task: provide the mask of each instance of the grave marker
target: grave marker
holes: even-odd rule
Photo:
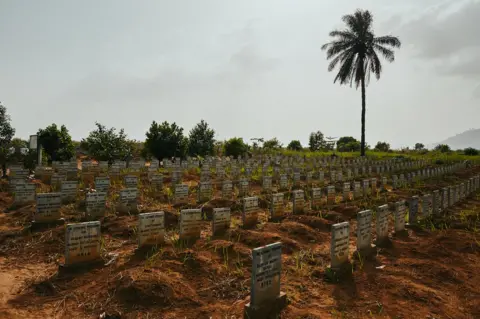
[[[258,215],[260,210],[259,206],[258,197],[247,197],[243,198],[243,212],[242,216],[243,222],[243,226],[246,228],[250,228],[254,226],[258,223]]]
[[[95,188],[97,192],[103,192],[108,193],[110,186],[110,178],[108,177],[96,177],[95,180]]]
[[[28,203],[35,202],[36,189],[36,185],[32,183],[22,183],[14,185],[14,204],[24,204]]]
[[[232,199],[233,189],[233,185],[231,181],[229,180],[224,180],[222,183],[222,198],[225,199]]]
[[[177,184],[176,186],[175,184],[174,199],[174,203],[177,204],[184,204],[188,203],[189,188],[188,185],[182,184]]]
[[[124,184],[126,188],[137,188],[138,186],[138,177],[135,175],[126,175],[124,178]]]
[[[293,213],[302,213],[304,210],[305,202],[304,191],[302,190],[295,190],[292,192],[293,198]]]
[[[395,213],[394,211],[395,222],[394,227],[395,233],[400,233],[404,231],[405,231],[405,224],[406,208],[405,201],[399,201],[395,203]]]
[[[158,212],[143,213],[138,215],[138,247],[150,246],[154,246],[159,245],[164,243],[165,225],[165,220],[164,211]]]
[[[87,193],[86,196],[86,211],[89,216],[94,217],[102,217],[105,215],[106,205],[107,193],[105,192],[93,192],[91,193]]]
[[[61,195],[61,193],[43,193],[41,194],[37,194],[36,207],[36,212],[34,216],[34,221],[36,222],[43,223],[54,222],[60,219]]]
[[[322,189],[320,188],[312,188],[312,194],[311,205],[312,209],[315,209],[320,207],[321,206],[322,194]]]
[[[61,184],[61,191],[62,199],[64,202],[68,202],[75,201],[77,193],[78,183],[77,181],[62,181]]]
[[[212,234],[214,235],[218,235],[223,233],[228,229],[230,228],[230,219],[231,209],[228,207],[224,208],[214,208],[213,210],[212,227]]]
[[[411,225],[415,224],[417,223],[418,207],[419,202],[419,198],[418,196],[414,196],[410,199],[409,204],[409,220],[408,224]]]
[[[372,221],[372,214],[371,210],[366,210],[358,213],[357,214],[357,254],[359,253],[361,258],[365,255],[370,255],[375,246],[371,244],[371,239],[372,229],[371,225]]]
[[[327,203],[328,205],[332,205],[335,204],[336,199],[335,186],[327,186]]]
[[[179,234],[179,238],[182,240],[192,239],[196,239],[200,238],[201,229],[202,213],[201,209],[185,209],[180,211],[180,217],[179,228],[180,226]]]
[[[211,182],[200,182],[199,185],[199,192],[198,190],[199,199],[198,197],[199,202],[203,202],[208,201],[212,198],[213,192],[213,188]]]
[[[281,242],[272,244],[256,248],[252,250],[252,267],[250,303],[246,304],[244,310],[244,318],[255,319],[261,319],[278,316],[282,308],[286,307],[286,295],[280,291],[281,263]]]
[[[330,268],[333,270],[340,270],[344,265],[348,263],[349,257],[349,234],[350,226],[348,222],[344,222],[332,225],[331,238],[331,247],[330,251],[331,259],[331,263]]]
[[[381,245],[383,243],[388,240],[388,228],[389,224],[388,219],[390,212],[388,208],[388,205],[382,205],[377,208],[376,217],[376,243],[377,245]]]
[[[271,211],[270,209],[271,214],[270,218],[272,219],[270,220],[278,220],[284,217],[285,216],[284,201],[284,194],[282,193],[274,193],[276,194],[272,194]]]
[[[424,218],[429,216],[432,215],[433,209],[432,196],[431,194],[427,194],[423,196],[422,197],[422,217],[424,217]]]
[[[90,222],[86,222],[75,224],[69,224],[66,226],[65,237],[65,265],[70,266],[76,264],[95,261],[100,259],[100,246],[101,238],[100,221],[92,221]]]

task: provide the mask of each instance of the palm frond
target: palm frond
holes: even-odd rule
[[[334,84],[338,80],[340,80],[340,84],[343,84],[348,83],[351,77],[352,66],[354,62],[355,56],[355,54],[352,50],[345,58],[334,80]]]
[[[344,31],[338,30],[333,30],[335,31],[331,31],[329,34],[330,37],[337,37],[343,40],[354,40],[355,38],[355,34],[348,30],[342,30]]]
[[[373,43],[379,45],[387,45],[395,48],[399,48],[401,47],[401,43],[399,39],[397,37],[391,36],[380,36],[382,37],[378,37],[374,38]]]
[[[327,59],[329,59],[343,51],[347,50],[353,46],[353,42],[347,41],[333,41],[322,46],[322,50],[327,50]]]
[[[388,62],[392,62],[395,60],[395,56],[394,51],[377,44],[373,44],[373,49],[379,51],[382,55]]]

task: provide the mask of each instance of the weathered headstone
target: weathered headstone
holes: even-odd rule
[[[107,193],[105,192],[93,192],[91,193],[87,193],[86,196],[86,211],[89,216],[94,217],[102,217],[105,215],[106,205]]]
[[[126,188],[137,188],[138,186],[138,177],[135,175],[126,175],[124,178],[124,184]]]
[[[119,204],[117,208],[120,212],[124,213],[129,212],[137,212],[138,210],[137,205],[138,189],[136,188],[126,188],[119,191]]]
[[[246,304],[244,310],[244,318],[254,319],[277,318],[282,310],[286,305],[286,295],[280,291],[281,263],[281,242],[276,243],[256,248],[252,250],[252,265],[251,288],[250,303]]]
[[[371,210],[365,210],[357,213],[357,255],[361,255],[359,257],[367,256],[372,254],[375,249],[375,245],[372,245],[371,240],[372,229],[371,225],[372,221],[372,214]]]
[[[288,189],[288,176],[286,174],[282,174],[281,176],[280,174],[279,187],[281,190],[285,190]]]
[[[243,198],[243,212],[242,216],[243,222],[243,226],[246,228],[250,228],[255,226],[258,222],[258,215],[260,210],[259,205],[258,197],[247,197]]]
[[[395,207],[394,216],[395,217],[394,224],[394,229],[396,234],[400,233],[405,231],[405,226],[406,208],[405,201],[399,201],[395,203]]]
[[[345,202],[351,200],[352,200],[352,198],[351,187],[350,182],[345,182],[343,185],[343,199]]]
[[[270,211],[271,213],[271,217],[270,215],[271,220],[278,220],[284,217],[285,216],[284,201],[284,194],[282,193],[276,193],[272,194],[271,207]]]
[[[312,188],[311,209],[316,209],[320,207],[321,206],[322,194],[322,189],[320,188]]]
[[[218,235],[223,233],[228,229],[230,228],[230,217],[231,209],[228,207],[224,208],[214,208],[213,210],[212,227],[212,234],[214,235]]]
[[[224,180],[222,183],[222,198],[224,199],[228,199],[228,200],[232,199],[233,191],[233,185],[231,181],[229,180]]]
[[[332,205],[335,204],[336,198],[335,186],[327,186],[327,203],[328,205]]]
[[[199,183],[198,194],[198,198],[199,202],[203,202],[208,201],[212,198],[213,194],[213,190],[212,183],[210,182],[201,182]]]
[[[417,223],[418,210],[419,198],[418,196],[412,196],[412,197],[409,201],[409,214],[408,223],[409,225],[413,225]]]
[[[423,196],[422,197],[422,217],[424,217],[424,218],[429,216],[432,215],[433,209],[432,200],[432,196],[431,194],[427,194]]]
[[[34,222],[44,223],[53,222],[60,220],[61,197],[61,193],[47,193],[37,194],[36,207],[36,212],[34,216]]]
[[[343,222],[336,224],[332,225],[331,236],[331,249],[330,247],[331,263],[330,268],[335,271],[340,270],[343,266],[347,264],[349,259],[349,234],[350,226],[348,222]]]
[[[159,245],[164,243],[165,225],[165,220],[164,211],[158,212],[143,213],[138,215],[138,247],[150,246],[154,246]]]
[[[185,209],[180,211],[179,234],[179,238],[182,240],[192,239],[196,239],[200,238],[201,229],[202,213],[201,209]]]
[[[96,260],[100,260],[101,227],[99,221],[93,221],[89,222],[85,222],[76,224],[70,224],[66,225],[65,236],[65,266],[71,266],[77,264],[96,261]]]
[[[244,179],[239,180],[238,185],[239,196],[242,197],[247,195],[249,190],[249,184],[248,180],[244,178]]]
[[[16,184],[14,187],[14,204],[25,204],[33,202],[35,202],[36,185],[32,183],[22,183],[20,184]]]
[[[302,213],[304,210],[305,204],[305,200],[304,191],[302,190],[295,190],[292,192],[293,200],[293,213]]]
[[[108,193],[110,186],[110,178],[108,177],[96,177],[95,180],[95,190],[98,192],[104,192]]]
[[[62,181],[61,184],[61,189],[62,201],[67,202],[71,202],[76,200],[77,191],[78,187],[78,182],[76,181]]]
[[[381,246],[384,242],[388,241],[388,236],[389,222],[388,217],[389,219],[390,212],[388,208],[388,205],[382,205],[377,208],[376,217],[376,244]]]
[[[174,203],[177,204],[183,204],[188,203],[189,188],[188,185],[184,184],[177,184],[176,186],[175,184],[174,199]]]
[[[265,192],[270,192],[272,189],[272,176],[270,176],[264,175],[262,185],[264,193]]]

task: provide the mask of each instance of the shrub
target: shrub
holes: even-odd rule
[[[146,133],[145,148],[147,148],[149,153],[159,160],[163,160],[165,158],[169,158],[178,156],[185,157],[188,145],[188,139],[184,137],[182,128],[173,123],[171,124],[165,121],[159,125],[157,122],[153,121],[148,132]]]
[[[301,151],[303,147],[302,146],[300,141],[298,140],[293,140],[288,144],[287,149],[290,150],[297,151]]]
[[[451,151],[451,149],[448,145],[444,144],[440,144],[435,147],[435,150],[440,152],[442,153],[446,153]]]
[[[344,136],[346,137],[341,137],[337,142],[337,150],[340,152],[353,152],[360,151],[360,147],[361,145],[359,141],[354,138],[350,136]]]
[[[242,138],[234,137],[225,142],[224,147],[226,156],[233,156],[234,158],[238,158],[238,157],[246,154],[248,150],[248,147],[244,142]]]
[[[378,141],[376,145],[374,149],[374,150],[384,152],[388,152],[390,149],[390,144],[389,144],[386,142],[382,142]]]
[[[468,156],[475,156],[479,154],[479,151],[476,149],[469,147],[464,150],[464,154]]]

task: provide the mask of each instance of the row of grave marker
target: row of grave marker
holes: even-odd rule
[[[281,242],[252,249],[252,268],[250,298],[250,303],[245,306],[245,313],[254,314],[264,307],[271,307],[283,297],[280,288],[281,266]],[[65,241],[65,264],[70,265],[100,259],[101,234],[99,221],[66,225]],[[480,176],[477,175],[462,183],[437,190],[422,197],[422,216],[426,217],[437,214],[472,194],[477,193],[480,187]],[[138,214],[138,247],[164,244],[165,225],[163,212]],[[332,225],[330,254],[331,262],[330,267],[335,270],[340,269],[349,262],[350,222],[344,222]],[[372,244],[372,224],[374,214],[370,209],[357,213],[356,249],[360,255],[369,255],[376,246]],[[201,209],[189,209],[181,211],[179,233],[180,239],[199,238],[201,230],[200,221],[202,220]],[[375,210],[376,245],[382,245],[389,237],[389,219],[391,212],[389,205],[381,205]],[[213,234],[219,234],[230,227],[230,208],[225,208],[214,209],[212,225]],[[406,201],[399,201],[394,204],[394,233],[399,233],[405,231]],[[414,224],[417,219],[419,204],[419,196],[413,196],[408,202],[408,218],[410,224]]]

